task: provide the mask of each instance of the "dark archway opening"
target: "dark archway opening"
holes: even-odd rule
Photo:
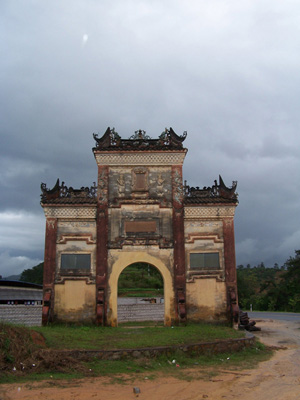
[[[153,266],[147,263],[134,263],[125,268],[119,276],[118,285],[118,323],[131,322],[143,322],[147,321],[158,322],[164,322],[164,285],[163,278],[159,270]]]

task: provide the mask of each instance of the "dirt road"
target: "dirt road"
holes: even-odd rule
[[[262,332],[256,333],[262,342],[268,345],[287,348],[283,350],[278,350],[270,360],[260,363],[257,369],[237,371],[223,371],[209,380],[196,379],[189,382],[176,379],[172,377],[162,377],[152,381],[139,378],[129,384],[110,384],[108,378],[92,378],[70,382],[41,382],[33,384],[0,385],[0,400],[55,400],[59,399],[68,400],[123,400],[136,399],[137,395],[133,394],[133,387],[139,387],[141,392],[138,396],[139,400],[196,400],[200,399],[217,400],[230,400],[234,399],[251,400],[300,400],[300,323],[268,320],[263,322],[259,321],[256,324],[262,328]]]

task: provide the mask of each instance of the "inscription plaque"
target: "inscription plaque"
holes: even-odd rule
[[[125,225],[124,223],[126,233],[156,233],[156,221],[125,221]]]

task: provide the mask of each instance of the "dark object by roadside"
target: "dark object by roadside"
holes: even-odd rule
[[[239,314],[239,318],[240,322],[238,328],[244,330],[242,329],[249,331],[259,331],[262,329],[260,328],[255,326],[256,324],[257,323],[253,320],[250,321],[247,312],[243,312],[240,308]]]

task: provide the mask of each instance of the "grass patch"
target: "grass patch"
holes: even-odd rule
[[[154,359],[150,359],[142,358],[137,360],[111,361],[106,361],[94,360],[86,364],[92,376],[109,376],[118,377],[120,380],[125,379],[125,381],[135,378],[140,377],[140,379],[154,379],[162,374],[171,375],[184,380],[191,380],[196,378],[208,379],[219,374],[222,370],[233,371],[244,369],[250,369],[256,367],[259,362],[267,360],[272,356],[273,352],[258,342],[254,348],[248,348],[236,353],[227,353],[205,356],[191,356],[179,351],[175,351],[167,357],[162,355]]]
[[[68,381],[82,378],[87,375],[82,373],[74,372],[68,372],[46,371],[48,372],[43,372],[26,374],[22,375],[18,374],[17,375],[11,374],[4,374],[0,376],[0,384],[9,383],[16,383],[35,382],[48,380],[50,384],[57,380],[68,380]]]
[[[173,328],[149,326],[145,327],[123,327],[115,328],[88,326],[72,326],[54,325],[46,327],[26,328],[7,326],[2,324],[0,332],[2,343],[0,383],[5,383],[46,380],[49,384],[62,379],[76,379],[86,377],[107,376],[112,383],[127,383],[136,378],[145,379],[154,379],[162,374],[172,375],[180,379],[190,380],[195,379],[209,379],[223,369],[230,370],[237,370],[255,367],[257,363],[266,359],[273,353],[258,342],[255,346],[233,354],[220,354],[207,356],[189,355],[180,351],[171,351],[166,355],[161,355],[154,358],[145,358],[109,361],[96,359],[88,359],[80,361],[67,355],[51,351],[51,349],[85,349],[132,348],[193,343],[244,336],[243,332],[237,331],[225,326],[205,324],[189,324],[185,326],[177,326]],[[47,349],[33,343],[31,333],[38,330],[46,339]],[[4,340],[8,337],[10,341]]]
[[[135,323],[131,330],[123,326],[115,328],[90,326],[74,326],[54,325],[43,327],[35,327],[34,330],[39,332],[45,337],[47,346],[54,349],[87,349],[92,350],[103,349],[107,350],[114,349],[119,349],[178,345],[223,339],[236,338],[244,337],[244,333],[226,326],[206,324],[189,324],[185,326],[163,327],[159,329],[154,326],[148,326],[146,321],[141,328]]]
[[[162,289],[150,288],[119,288],[118,291],[118,296],[123,297],[142,297],[146,298],[157,297],[163,297],[164,293],[163,287]]]
[[[31,335],[31,331],[27,328],[20,326],[15,326],[12,324],[0,322],[0,371],[7,365],[11,365],[24,359],[29,357],[38,347],[33,342]]]
[[[160,327],[164,328],[164,322],[162,321],[126,321],[128,322],[123,322],[119,323],[119,327]]]

